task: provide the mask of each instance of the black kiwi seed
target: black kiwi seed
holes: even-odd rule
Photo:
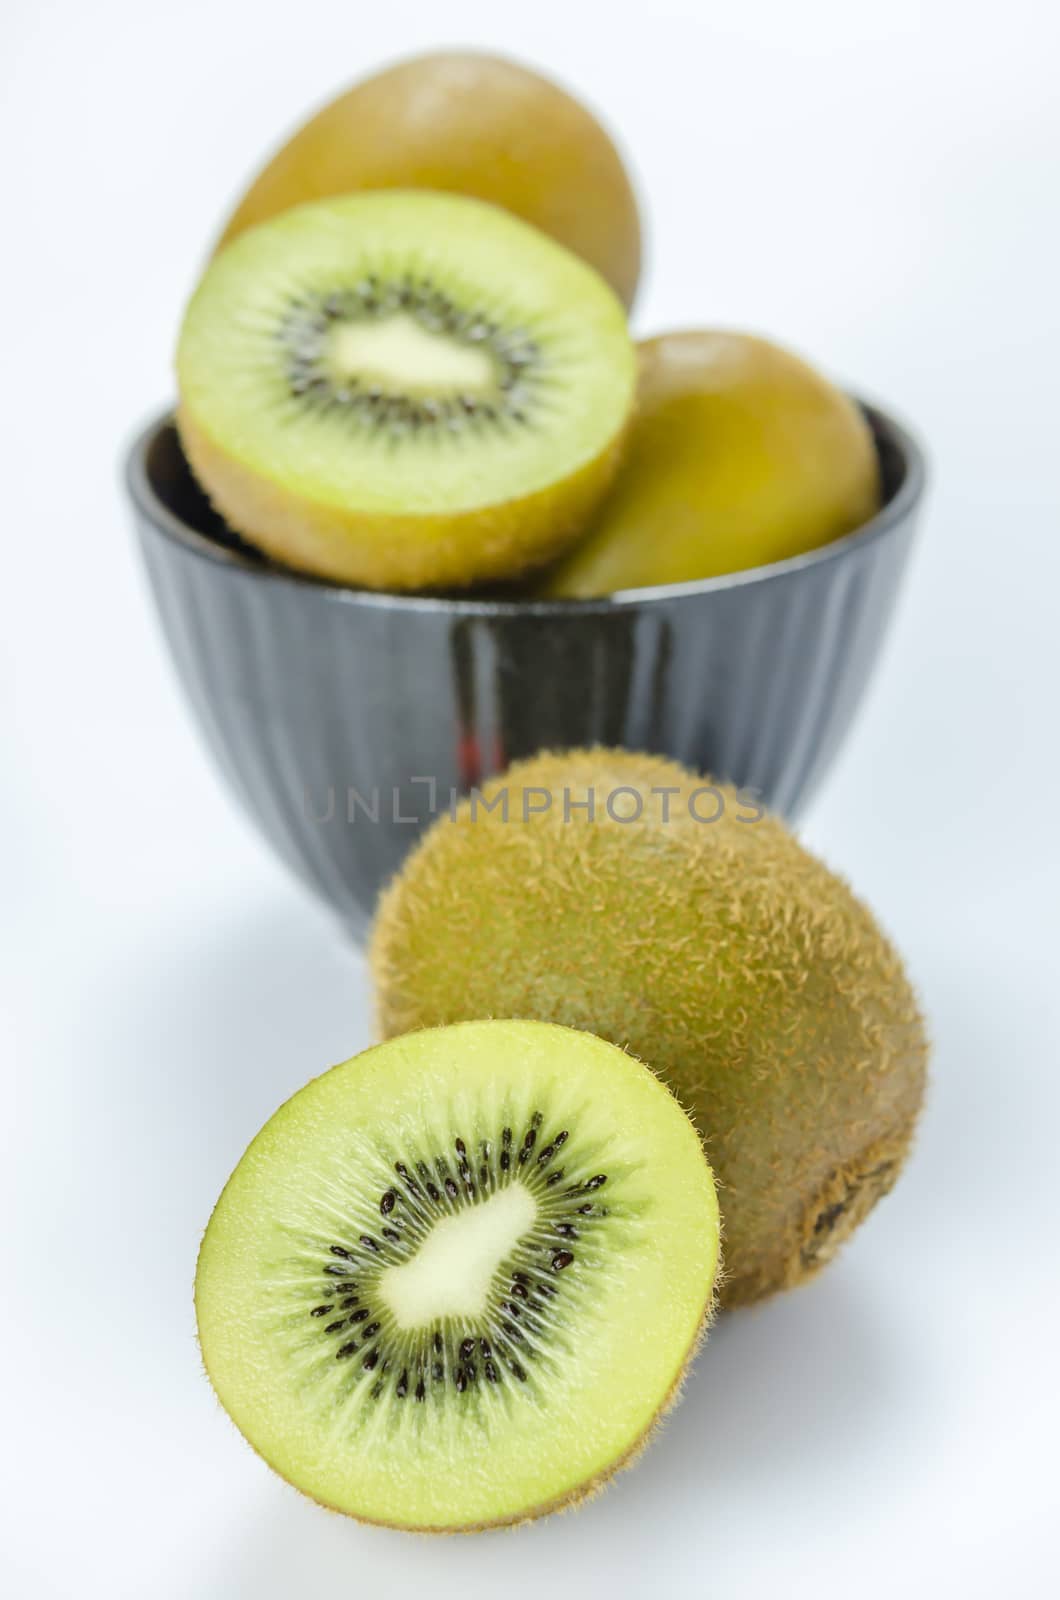
[[[349,1319],[351,1324],[356,1324],[365,1321],[370,1316],[370,1312],[368,1308],[362,1307],[352,1313]]]
[[[553,1271],[558,1272],[563,1270],[574,1262],[574,1254],[567,1250],[562,1250],[553,1255],[551,1263]]]
[[[335,1265],[326,1265],[323,1270],[326,1275],[342,1278],[350,1276],[349,1269]]]
[[[353,1259],[350,1252],[346,1248],[333,1244],[328,1248],[331,1254],[346,1260]]]
[[[380,1329],[381,1324],[377,1321],[369,1324],[363,1331],[362,1338],[366,1340],[376,1335]],[[351,1322],[356,1319],[350,1318]]]
[[[463,1393],[467,1386],[467,1377],[463,1368],[459,1368],[456,1374],[454,1381],[457,1391]]]
[[[379,1358],[379,1351],[373,1349],[364,1357],[362,1365],[364,1369],[370,1371],[374,1369],[378,1362]]]
[[[528,1291],[524,1282],[516,1281],[511,1285],[511,1292],[513,1296],[522,1299],[528,1298]]]
[[[424,1402],[426,1390],[424,1380],[421,1378],[417,1383],[415,1391],[415,1399],[419,1402]]]
[[[556,1147],[554,1142],[545,1146],[539,1153],[537,1157],[537,1161],[539,1165],[547,1165],[548,1162],[556,1152]]]
[[[334,1304],[321,1304],[311,1309],[310,1316],[317,1318],[322,1317],[334,1309]]]
[[[461,1341],[459,1348],[459,1353],[465,1361],[473,1355],[475,1347],[475,1342],[473,1338],[466,1338]]]
[[[446,1192],[452,1200],[458,1196],[458,1186],[451,1176],[447,1176],[444,1181],[444,1185]]]
[[[599,1174],[586,1181],[583,1187],[586,1192],[590,1192],[598,1189],[604,1185],[607,1181],[607,1174]]]
[[[324,1331],[329,1334],[339,1331],[346,1326],[346,1318],[341,1318],[331,1322],[325,1326]]]
[[[433,1346],[435,1351],[440,1354],[443,1349],[443,1342],[440,1332],[436,1331],[433,1336]]]
[[[498,1380],[498,1374],[491,1360],[486,1359],[484,1368],[485,1374],[488,1381],[495,1384]]]
[[[586,1215],[590,1214],[595,1210],[591,1202],[578,1207],[579,1214]]]
[[[385,1216],[392,1212],[396,1203],[397,1197],[395,1191],[391,1190],[386,1191],[381,1197],[379,1207],[381,1214]]]
[[[407,1393],[408,1385],[408,1377],[407,1370],[403,1369],[395,1385],[395,1393],[398,1398],[404,1398]]]
[[[336,1353],[336,1359],[345,1359],[354,1353],[357,1349],[357,1344],[355,1340],[352,1340],[339,1347]]]
[[[455,1140],[455,1148],[459,1155],[462,1157],[466,1156],[466,1146],[462,1138],[458,1137]]]
[[[506,1171],[510,1170],[511,1160],[510,1152],[505,1148],[501,1153],[499,1160],[500,1167],[502,1171]]]
[[[480,1339],[480,1346],[481,1352],[484,1357],[488,1357],[492,1354],[489,1340],[484,1337]]]
[[[360,1242],[365,1248],[377,1253],[381,1250],[378,1242],[371,1236],[363,1234],[360,1238]]]
[[[502,1131],[502,1145],[506,1148],[510,1147],[512,1140],[512,1131],[510,1127],[505,1127]]]
[[[572,1224],[566,1223],[556,1223],[554,1226],[554,1232],[563,1237],[575,1239],[578,1237],[578,1231]]]
[[[518,1381],[523,1382],[527,1382],[527,1375],[525,1369],[517,1362],[513,1362],[509,1364],[511,1371]]]
[[[565,1174],[563,1169],[558,1169],[546,1178],[546,1186],[552,1186],[559,1182],[564,1178]]]
[[[393,1242],[400,1242],[401,1236],[397,1230],[391,1227],[384,1227],[382,1230],[383,1237]]]

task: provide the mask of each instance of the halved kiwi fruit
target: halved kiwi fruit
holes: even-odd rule
[[[316,1500],[361,1519],[422,1530],[459,1530],[524,1520],[581,1498],[631,1457],[673,1397],[708,1316],[718,1257],[719,1222],[712,1178],[694,1128],[667,1089],[634,1058],[587,1034],[532,1022],[483,1022],[417,1033],[373,1049],[317,1078],[282,1107],[255,1138],[225,1188],[201,1243],[195,1302],[204,1363],[221,1402],[249,1441],[281,1475]]]
[[[340,193],[393,188],[424,188],[465,194],[498,205],[538,227],[594,266],[628,307],[633,299],[639,274],[641,230],[637,202],[621,158],[597,118],[558,85],[514,61],[481,52],[441,51],[406,59],[354,85],[305,122],[261,170],[224,229],[223,244],[255,224],[300,203]]]
[[[621,306],[598,274],[544,235],[496,208],[462,197],[424,192],[379,192],[299,206],[242,235],[209,267],[186,312],[177,355],[180,435],[193,470],[233,529],[282,562],[327,578],[384,589],[452,588],[515,575],[555,555],[574,540],[612,477],[633,399],[636,362]]]
[[[581,599],[637,588],[699,580],[787,560],[841,537],[869,521],[880,505],[880,475],[876,448],[866,419],[851,399],[801,358],[764,338],[722,330],[692,330],[665,335],[640,343],[637,412],[620,472],[587,533],[542,581],[541,592],[549,597]]]
[[[383,1036],[472,1016],[525,1016],[585,1029],[628,1048],[662,1075],[698,1125],[719,1183],[726,1238],[723,1303],[732,1306],[800,1283],[823,1266],[894,1182],[905,1158],[924,1092],[927,1046],[920,1012],[898,955],[849,888],[749,797],[661,759],[624,751],[593,750],[542,756],[517,764],[432,827],[381,902],[370,951]]]

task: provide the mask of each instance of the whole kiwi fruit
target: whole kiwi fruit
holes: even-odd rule
[[[666,1087],[634,1058],[587,1034],[530,1022],[486,1022],[422,1032],[379,1046],[311,1081],[274,1114],[241,1158],[210,1219],[200,1251],[194,1297],[204,1364],[220,1400],[248,1440],[280,1475],[319,1502],[363,1520],[428,1531],[457,1531],[525,1520],[579,1501],[634,1457],[674,1397],[709,1316],[719,1248],[719,1215],[713,1180],[695,1129]]]
[[[370,954],[382,1035],[473,1017],[531,1017],[587,1030],[627,1048],[659,1072],[697,1123],[719,1184],[725,1234],[724,1305],[735,1306],[800,1283],[819,1270],[894,1182],[906,1155],[924,1092],[927,1048],[921,1015],[900,960],[864,905],[776,819],[731,786],[710,784],[674,763],[642,754],[596,749],[521,761],[433,825],[382,898]]]
[[[557,85],[516,62],[495,55],[470,52],[439,52],[406,59],[354,85],[309,119],[260,171],[227,223],[220,242],[225,244],[246,228],[303,201],[366,189],[423,188],[452,191],[494,203],[544,231],[599,270],[628,309],[634,298],[640,270],[641,232],[637,202],[627,172],[611,139],[591,112]]]
[[[585,535],[541,585],[541,593],[552,598],[589,598],[629,589],[704,579],[765,565],[805,553],[858,528],[876,514],[881,499],[877,453],[867,420],[851,399],[803,360],[769,341],[746,334],[723,331],[674,332],[640,343],[636,418],[618,476]]]

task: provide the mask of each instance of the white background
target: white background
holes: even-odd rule
[[[1057,593],[1060,582],[1057,11],[1050,1],[710,4],[285,3],[6,0],[0,25],[0,211],[4,722],[0,759],[2,931],[0,1586],[13,1599],[301,1600],[311,1596],[755,1597],[1046,1596],[1060,1587],[1058,1543],[1058,933]],[[912,1168],[834,1268],[810,1289],[725,1321],[711,1337],[680,1408],[640,1465],[584,1510],[518,1532],[439,1542],[360,1527],[320,1511],[271,1476],[222,1415],[199,1368],[190,1295],[198,1237],[222,1182],[260,1122],[306,1078],[369,1042],[363,970],[326,915],[275,864],[214,780],[171,678],[130,539],[116,463],[132,428],[171,394],[169,358],[182,305],[216,226],[267,146],[340,84],[397,53],[447,42],[505,47],[577,85],[624,135],[651,219],[651,259],[637,329],[736,323],[780,336],[916,423],[934,458],[932,501],[896,627],[861,720],[806,824],[807,837],[869,897],[908,955],[936,1035],[933,1097]]]

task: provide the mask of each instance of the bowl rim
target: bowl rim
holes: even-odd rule
[[[883,433],[902,458],[904,473],[899,489],[866,524],[815,549],[781,561],[704,579],[618,591],[611,595],[584,599],[560,599],[448,594],[434,595],[360,589],[299,572],[265,560],[251,559],[238,550],[217,543],[171,511],[155,491],[147,468],[150,451],[164,430],[176,425],[174,407],[157,414],[136,435],[125,456],[124,483],[136,510],[151,527],[188,554],[257,581],[306,589],[327,601],[378,609],[427,611],[468,616],[583,616],[650,607],[656,602],[688,600],[722,591],[764,584],[816,568],[826,567],[881,541],[903,524],[923,497],[927,479],[926,457],[912,430],[887,410],[851,393],[876,434]]]

